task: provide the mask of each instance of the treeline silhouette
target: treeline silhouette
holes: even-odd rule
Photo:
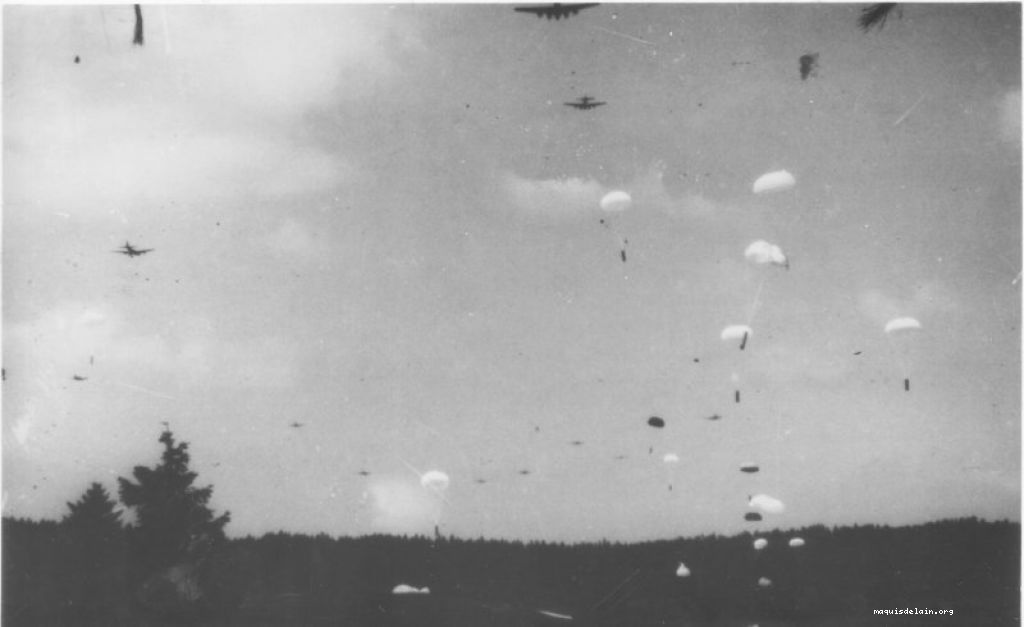
[[[750,532],[729,537],[714,535],[630,544],[606,542],[579,544],[391,536],[337,537],[276,533],[228,540],[222,532],[229,515],[216,516],[206,505],[213,489],[192,487],[196,476],[188,470],[187,444],[177,444],[168,430],[160,438],[166,449],[157,467],[135,467],[133,480],[119,479],[120,496],[134,520],[121,521],[122,510],[100,485],[94,483],[59,522],[3,518],[3,625],[70,625],[123,626],[220,625],[254,627],[320,625],[437,626],[441,627],[567,624],[611,626],[676,625],[1017,625],[1020,621],[1020,523],[963,518],[902,528],[874,525],[757,533],[769,545],[756,552]],[[873,609],[953,610],[954,615],[874,616]],[[402,583],[420,594],[393,594]],[[806,540],[801,548],[787,545],[795,534]],[[680,561],[691,571],[688,577],[676,576]]]

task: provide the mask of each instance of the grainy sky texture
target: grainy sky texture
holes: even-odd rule
[[[214,485],[213,507],[232,512],[230,535],[283,530],[337,534],[442,532],[477,537],[635,540],[747,529],[748,495],[764,492],[786,504],[761,527],[864,523],[902,524],[962,515],[1020,520],[1021,48],[1019,4],[907,5],[878,31],[859,30],[860,5],[623,5],[599,5],[565,21],[542,20],[501,5],[144,6],[146,45],[133,47],[131,6],[5,6],[3,85],[3,514],[56,518],[96,479],[116,493],[116,477],[159,461],[161,421],[188,443],[200,484]],[[791,267],[752,263],[743,253],[757,239],[780,247]],[[775,193],[753,194],[758,176],[785,168],[797,185]],[[614,189],[633,198],[625,211],[603,213],[599,200]],[[733,323],[753,329],[744,349],[718,335]],[[922,329],[885,334],[888,319],[914,316]],[[584,94],[608,104],[585,112],[562,105]],[[154,251],[135,259],[112,253],[126,241]],[[428,469],[447,473],[449,486],[420,485]],[[804,79],[800,57],[817,54]]]

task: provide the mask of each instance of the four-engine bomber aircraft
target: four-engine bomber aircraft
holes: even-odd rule
[[[137,249],[132,247],[130,243],[126,241],[124,245],[121,249],[117,249],[111,252],[123,254],[129,256],[129,257],[140,256],[149,252],[153,251],[155,249]]]
[[[596,101],[593,97],[584,95],[575,102],[569,102],[563,103],[567,106],[573,107],[582,110],[587,110],[607,104],[606,102]]]
[[[549,19],[554,19],[558,20],[564,17],[567,19],[571,16],[576,14],[581,10],[598,6],[598,3],[577,3],[567,4],[555,3],[551,5],[546,5],[515,7],[514,10],[518,12],[533,13],[539,18],[543,17]]]

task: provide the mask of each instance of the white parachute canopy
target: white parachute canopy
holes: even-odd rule
[[[731,325],[724,328],[721,333],[721,338],[723,341],[738,340],[743,340],[750,337],[752,334],[752,328],[746,325]]]
[[[764,240],[757,240],[748,245],[744,253],[746,259],[755,263],[762,264],[771,264],[787,268],[790,266],[787,258],[779,246],[770,243]]]
[[[664,455],[663,460],[664,463],[679,463],[680,459],[677,454],[673,453],[669,453]]]
[[[429,587],[417,588],[407,584],[399,584],[392,590],[392,594],[429,594],[430,592]]]
[[[765,538],[759,538],[754,541],[753,545],[756,550],[762,550],[767,546],[768,542]]]
[[[608,193],[603,196],[600,201],[600,206],[603,211],[611,213],[618,213],[626,210],[632,205],[632,198],[626,191],[616,190]]]
[[[720,335],[722,341],[739,341],[739,346],[742,351],[744,349],[747,341],[752,334],[752,328],[746,325],[731,325],[724,328]]]
[[[763,513],[776,514],[782,514],[785,510],[785,506],[783,502],[775,498],[765,494],[757,494],[750,498],[749,502],[749,506],[759,510]]]
[[[791,547],[801,547],[805,545],[805,541],[799,537],[794,537],[789,540],[788,545]]]
[[[450,483],[450,477],[445,473],[438,470],[429,470],[420,477],[421,486],[434,491],[440,493],[446,490]]]
[[[758,585],[761,587],[768,587],[772,585],[772,581],[769,578],[765,577],[760,577],[758,581]]]
[[[884,329],[886,333],[910,329],[921,329],[922,327],[919,321],[911,317],[899,317],[891,320],[886,324]]]
[[[690,576],[691,572],[684,563],[680,562],[675,574],[679,577],[686,577]]]
[[[796,183],[794,176],[786,170],[779,170],[777,171],[769,172],[759,177],[753,184],[753,192],[756,194],[783,191],[793,188]]]

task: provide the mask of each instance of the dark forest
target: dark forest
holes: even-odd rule
[[[231,515],[216,515],[207,505],[213,486],[195,487],[186,447],[164,431],[162,461],[154,467],[136,466],[132,479],[119,478],[119,503],[94,482],[60,521],[3,519],[3,625],[274,626],[332,625],[447,626],[579,624],[590,625],[1017,625],[1020,605],[1020,523],[962,518],[906,527],[868,526],[761,531],[728,537],[714,535],[630,544],[611,543],[563,544],[440,537],[339,537],[273,533],[258,537],[228,538],[223,531]],[[875,610],[935,611],[935,615],[877,616]],[[755,537],[768,541],[759,551],[752,546]],[[795,536],[804,539],[801,547],[789,544]]]

